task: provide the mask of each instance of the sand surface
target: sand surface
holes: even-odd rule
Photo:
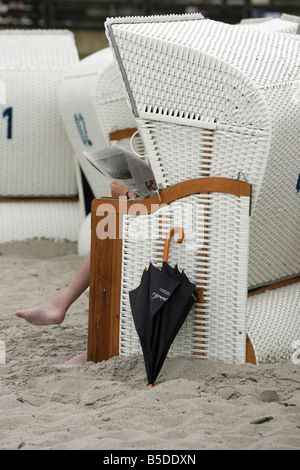
[[[143,360],[140,356],[125,358],[116,357],[99,364],[90,363],[73,366],[60,366],[52,364],[57,359],[67,360],[87,348],[88,297],[84,293],[71,308],[63,324],[59,326],[38,327],[30,325],[13,314],[17,309],[35,306],[48,300],[70,282],[82,259],[76,254],[76,244],[43,240],[0,245],[0,340],[5,347],[6,359],[0,366],[0,450],[81,450],[178,450],[182,453],[189,450],[258,449],[300,449],[300,366],[289,361],[284,363],[255,365],[230,365],[217,361],[205,361],[194,358],[168,358],[154,388],[147,387]],[[258,424],[252,423],[266,416],[271,420]]]

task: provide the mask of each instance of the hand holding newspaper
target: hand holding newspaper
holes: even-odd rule
[[[83,151],[83,156],[100,172],[107,177],[121,182],[127,185],[129,190],[142,198],[146,198],[152,195],[156,192],[156,185],[154,175],[150,166],[140,158],[123,148],[118,146],[110,147],[91,152]]]

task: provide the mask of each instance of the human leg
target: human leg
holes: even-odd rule
[[[68,309],[79,296],[86,290],[89,285],[90,265],[90,253],[85,258],[70,284],[58,295],[48,302],[37,307],[31,308],[32,309],[18,310],[15,314],[16,316],[24,319],[29,323],[40,326],[45,325],[57,325],[62,323]]]

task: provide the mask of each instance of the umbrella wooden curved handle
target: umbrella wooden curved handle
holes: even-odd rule
[[[177,240],[177,243],[182,243],[183,241],[184,236],[184,232],[182,228],[180,227],[175,227],[171,229],[168,236],[165,241],[164,251],[163,258],[163,262],[167,262],[168,258],[169,249],[170,241],[171,237],[173,236],[175,232],[179,234],[179,236]]]

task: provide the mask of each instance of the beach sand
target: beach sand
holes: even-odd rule
[[[300,449],[300,366],[288,361],[283,363],[254,365],[230,365],[222,362],[195,358],[167,358],[154,388],[147,387],[143,358],[139,356],[122,358],[116,357],[101,363],[70,366],[52,364],[57,360],[66,360],[85,350],[87,345],[88,299],[86,293],[71,307],[63,324],[59,326],[36,327],[13,315],[17,309],[35,306],[47,301],[69,283],[83,258],[77,255],[76,244],[41,240],[0,245],[1,284],[0,301],[0,341],[5,345],[6,359],[0,366],[0,450],[7,450],[149,450],[177,450],[181,452],[195,450],[235,450]],[[260,418],[273,418],[262,423],[256,423]]]

